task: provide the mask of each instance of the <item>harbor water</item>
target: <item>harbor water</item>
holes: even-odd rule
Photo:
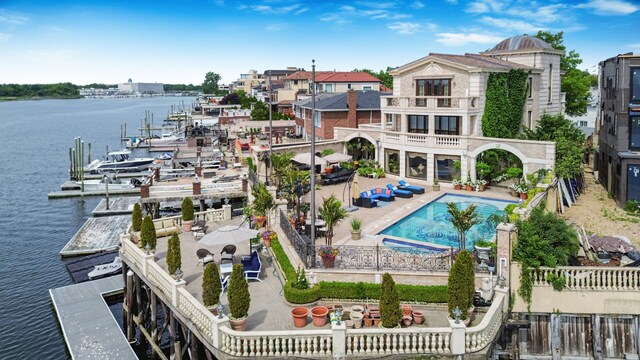
[[[145,109],[154,113],[154,125],[159,126],[173,105],[190,106],[195,98],[177,97],[151,97],[145,98],[51,100],[0,102],[0,144],[4,158],[0,176],[0,217],[5,220],[0,222],[0,321],[3,329],[0,333],[0,352],[5,359],[64,359],[69,357],[47,289],[73,284],[65,266],[65,260],[60,258],[59,252],[91,214],[101,198],[47,200],[47,193],[58,190],[61,183],[68,180],[69,162],[68,149],[73,146],[73,139],[78,136],[92,145],[91,159],[101,158],[105,155],[107,145],[111,151],[121,148],[120,126],[126,123],[129,135],[134,135],[145,115]]]

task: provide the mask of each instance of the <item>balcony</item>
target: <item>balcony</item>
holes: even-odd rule
[[[419,96],[409,97],[383,96],[381,99],[381,106],[384,111],[385,108],[408,109],[447,109],[468,110],[477,109],[479,98],[477,97],[462,97],[440,96]]]
[[[421,134],[405,133],[385,132],[383,135],[383,141],[387,143],[402,145],[418,146],[422,147],[435,148],[462,149],[464,144],[466,149],[466,140],[469,136],[449,135],[441,135]]]

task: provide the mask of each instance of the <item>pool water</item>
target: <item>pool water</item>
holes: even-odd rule
[[[379,233],[386,235],[419,241],[449,247],[458,248],[458,236],[457,231],[448,219],[452,216],[447,211],[447,202],[454,202],[461,209],[465,209],[476,203],[480,222],[472,227],[466,234],[466,248],[470,250],[477,241],[484,240],[490,240],[496,233],[495,224],[486,219],[493,214],[498,214],[501,218],[506,206],[515,202],[492,199],[474,196],[446,194],[420,208],[401,220],[386,228]]]

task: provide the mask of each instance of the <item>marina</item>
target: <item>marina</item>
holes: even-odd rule
[[[102,199],[93,211],[92,214],[95,217],[103,216],[122,215],[132,214],[134,204],[140,199],[136,197],[116,197],[109,200],[109,206],[107,209],[107,199]]]
[[[89,254],[117,249],[119,245],[119,234],[125,232],[130,221],[130,216],[122,215],[116,216],[88,218],[85,223],[69,241],[60,252],[61,257],[75,256]]]

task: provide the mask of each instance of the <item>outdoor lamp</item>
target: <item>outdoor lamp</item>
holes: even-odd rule
[[[506,284],[505,283],[506,280],[504,276],[501,274],[498,278],[498,284],[501,289],[503,289],[504,288]]]
[[[149,243],[148,243],[145,245],[146,255],[150,255],[150,252],[151,248]]]
[[[455,323],[458,324],[460,323],[460,319],[461,319],[462,312],[458,306],[456,306],[456,307],[452,312],[454,316],[455,319]]]
[[[341,309],[337,309],[334,311],[336,318],[336,325],[341,325],[342,314],[342,310]]]
[[[177,268],[175,272],[176,280],[177,282],[181,282],[180,281],[183,275],[183,271],[179,268]]]
[[[220,304],[218,304],[217,309],[216,307],[218,314],[218,319],[223,319],[224,313],[224,305]]]

